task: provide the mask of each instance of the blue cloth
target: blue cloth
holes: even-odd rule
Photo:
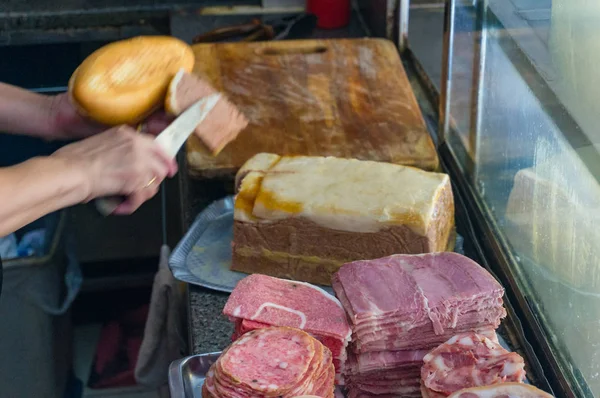
[[[18,256],[17,249],[17,239],[14,233],[4,237],[0,238],[0,257],[7,258],[14,258]]]
[[[44,256],[45,242],[45,237],[46,233],[45,229],[38,229],[29,232],[25,234],[19,243],[18,242],[16,253],[18,257],[40,256]]]

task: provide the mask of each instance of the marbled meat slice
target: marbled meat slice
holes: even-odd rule
[[[288,337],[281,335],[279,330],[269,329],[264,329],[260,331],[248,333],[240,338],[241,346],[238,352],[232,351],[229,357],[219,361],[220,369],[224,377],[220,380],[230,380],[243,386],[249,392],[271,396],[292,396],[290,393],[312,376],[316,368],[320,365],[323,354],[323,346],[307,335],[300,336],[291,329]],[[251,342],[244,344],[245,339]],[[306,364],[307,357],[311,361]],[[252,340],[257,340],[253,345]],[[275,338],[271,335],[276,334]]]
[[[501,383],[488,386],[476,387],[460,390],[450,395],[450,398],[504,398],[508,397],[531,398],[554,398],[553,396],[533,386],[521,383]]]
[[[464,333],[453,337],[445,343],[436,348],[424,357],[424,363],[421,370],[422,392],[424,397],[446,397],[455,392],[465,388],[496,384],[506,382],[523,382],[525,378],[524,361],[517,353],[509,352],[498,344],[482,336],[472,333]]]
[[[310,392],[317,394],[319,390],[325,390],[330,391],[332,394],[334,390],[335,378],[335,370],[331,362],[331,356],[328,350],[325,347],[325,352],[324,359],[321,363],[321,366],[318,371],[316,371],[313,377],[307,381],[303,387],[303,389],[293,392],[298,395],[303,394]],[[333,377],[329,377],[329,373],[333,368]],[[324,386],[324,383],[327,383],[327,387]]]
[[[266,398],[275,397],[290,398],[302,395],[311,395],[324,388],[322,384],[327,378],[329,370],[333,368],[331,352],[317,340],[301,330],[284,327],[273,327],[248,332],[226,349],[211,367],[207,375],[203,389],[203,396],[218,398],[226,397],[231,398]],[[331,380],[331,391],[333,391],[333,380]],[[329,395],[322,398],[331,398]]]
[[[325,371],[327,364],[331,364],[331,355],[327,349],[321,344],[315,344],[316,351],[316,355],[314,356],[310,366],[304,377],[296,387],[289,392],[290,397],[304,394],[314,390],[314,381],[320,377]]]
[[[214,396],[208,391],[206,383],[204,383],[202,387],[202,398],[214,398]]]
[[[315,388],[315,394],[323,398],[333,398],[335,395],[335,379],[336,377],[335,372],[335,368],[330,364],[324,376],[319,380],[317,380]]]
[[[345,359],[346,347],[343,341],[338,338],[322,335],[317,332],[315,332],[304,330],[318,340],[324,345],[329,348],[335,358],[340,357],[344,357]],[[235,330],[232,338],[235,340],[247,332],[252,330],[266,328],[274,326],[288,326],[286,325],[271,325],[264,323],[242,319],[235,319]]]
[[[345,362],[347,357],[346,348],[346,343],[337,338],[321,335],[316,332],[311,332],[307,331],[308,333],[332,351],[334,365],[339,374],[340,369]],[[235,329],[232,338],[233,342],[241,336],[251,330],[266,328],[275,326],[259,322],[242,319],[235,319]],[[282,327],[286,325],[278,325]]]
[[[445,329],[460,323],[462,314],[485,308],[491,308],[500,304],[505,290],[486,270],[470,259],[457,253],[445,252],[416,255],[395,255],[374,260],[358,261],[346,264],[333,276],[332,286],[354,325],[392,318],[407,325],[421,325],[430,322],[436,334],[443,334]]]

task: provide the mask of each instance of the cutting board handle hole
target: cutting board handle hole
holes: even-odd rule
[[[257,50],[260,55],[273,56],[287,55],[302,54],[319,54],[327,52],[327,47],[320,45],[316,45],[318,46],[304,47],[278,48],[265,48]]]

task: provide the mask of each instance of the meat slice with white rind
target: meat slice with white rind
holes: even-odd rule
[[[445,343],[437,347],[424,357],[421,372],[422,392],[424,397],[446,397],[459,390],[466,388],[509,382],[523,382],[525,378],[524,361],[522,357],[516,353],[508,351],[498,344],[483,336],[472,333],[463,333],[453,337]]]

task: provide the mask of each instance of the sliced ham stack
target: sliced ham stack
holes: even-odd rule
[[[522,357],[516,353],[508,351],[497,343],[475,333],[464,333],[453,337],[445,343],[434,349],[424,357],[424,364],[421,371],[421,389],[423,398],[444,398],[461,389],[510,382],[522,383],[525,379],[524,362]]]
[[[206,376],[202,391],[203,398],[233,398],[272,397],[291,398],[307,395],[312,395],[324,398],[333,398],[335,372],[330,351],[315,338],[298,329],[277,327],[257,330],[247,333],[225,350],[219,358],[211,367]]]
[[[458,333],[474,331],[497,342],[495,330],[506,315],[502,299],[505,290],[488,272],[472,260],[456,253],[445,252],[419,255],[396,255],[374,260],[352,262],[345,265],[333,277],[332,285],[352,324],[352,341],[344,371],[345,381],[351,398],[366,397],[421,396],[420,385],[422,360],[428,352]]]
[[[224,308],[223,312],[236,326],[233,339],[237,339],[249,331],[275,326],[283,326],[296,328],[304,330],[321,342],[332,352],[338,384],[343,384],[341,373],[346,361],[346,349],[351,337],[351,330],[341,303],[334,297],[323,290],[308,283],[286,280],[258,274],[253,274],[240,281],[230,296]]]

